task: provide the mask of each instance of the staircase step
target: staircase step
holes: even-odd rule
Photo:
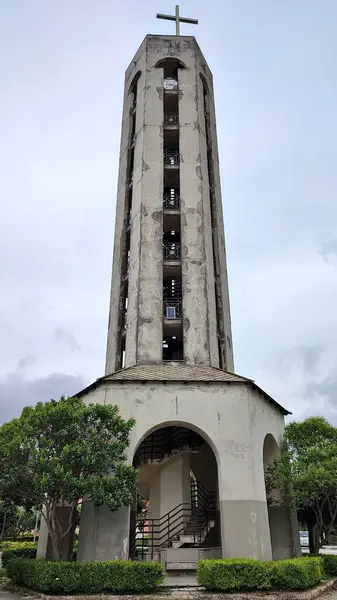
[[[196,569],[196,561],[188,562],[184,562],[178,561],[180,562],[176,562],[170,561],[172,562],[166,562],[166,571],[195,571]]]

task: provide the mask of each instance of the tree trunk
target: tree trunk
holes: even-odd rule
[[[309,541],[309,553],[312,554],[314,553],[314,528],[312,523],[310,522],[312,521],[307,521],[307,525]]]
[[[318,556],[319,555],[319,551],[321,547],[322,530],[319,528],[317,524],[313,527],[313,552],[312,552],[314,556]]]

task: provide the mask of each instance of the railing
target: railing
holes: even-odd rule
[[[182,304],[181,299],[172,298],[170,299],[164,299],[163,305],[164,313],[165,318],[169,320],[174,320],[180,318],[181,318],[182,310]]]
[[[171,151],[169,151],[164,153],[164,161],[165,165],[167,165],[174,166],[179,164],[180,160],[179,152]]]
[[[191,484],[191,495],[192,499],[196,496],[201,499],[196,507],[193,499],[191,503],[184,503],[180,504],[165,515],[160,519],[148,519],[144,518],[136,520],[132,523],[132,527],[130,541],[130,557],[136,559],[143,560],[147,554],[153,560],[155,554],[159,552],[161,548],[169,547],[170,544],[181,535],[187,535],[192,538],[194,546],[199,546],[202,544],[212,524],[214,525],[217,518],[216,501],[211,503],[210,498],[216,497],[215,492],[210,492],[196,481]]]
[[[164,259],[169,260],[180,260],[181,258],[181,244],[179,243],[164,243],[163,246],[164,255]]]
[[[161,462],[168,457],[183,451],[195,452],[200,451],[204,441],[196,433],[191,437],[191,432],[180,428],[171,428],[162,432],[158,431],[153,433],[150,437],[145,439],[141,444],[136,452],[134,459],[135,467],[139,464]]]
[[[171,125],[178,125],[179,121],[179,119],[178,114],[165,114],[164,117],[164,124]]]
[[[167,78],[163,80],[163,85],[164,89],[168,91],[177,90],[178,88],[178,83],[177,79],[171,78]]]
[[[163,199],[163,208],[171,210],[175,210],[180,208],[180,199],[179,195],[173,194],[175,195],[168,194],[164,194]]]

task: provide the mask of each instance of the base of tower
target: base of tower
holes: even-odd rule
[[[99,380],[78,394],[85,402],[118,405],[123,418],[135,418],[135,425],[131,432],[128,461],[138,468],[138,492],[148,506],[147,516],[135,515],[135,507],[126,507],[112,514],[105,506],[95,507],[90,503],[83,504],[79,535],[78,560],[110,560],[114,559],[159,560],[172,568],[179,563],[192,564],[209,549],[219,557],[244,557],[265,560],[296,557],[301,553],[296,518],[287,507],[268,507],[264,473],[270,463],[280,453],[286,411],[251,381],[239,376],[208,367],[184,365],[169,368],[161,365],[138,365]]]

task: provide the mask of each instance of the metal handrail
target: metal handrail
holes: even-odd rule
[[[164,117],[164,124],[173,125],[178,125],[179,121],[179,117],[178,114],[165,114]]]
[[[164,255],[164,259],[175,260],[177,260],[181,259],[181,244],[179,243],[164,243],[163,245]]]
[[[145,551],[151,551],[151,558],[153,559],[155,551],[160,548],[168,546],[171,541],[179,534],[184,534],[187,528],[188,533],[185,535],[192,535],[195,543],[201,543],[202,535],[209,526],[211,521],[217,519],[210,519],[209,514],[205,511],[200,511],[197,515],[193,515],[193,508],[192,504],[182,503],[167,513],[160,519],[149,519],[143,518],[134,521],[134,530],[136,535],[137,530],[144,533],[139,546],[143,559]],[[137,537],[135,535],[134,542],[130,550],[136,552],[137,546]],[[194,520],[187,523],[186,519],[194,516]],[[147,534],[147,539],[143,536]]]
[[[173,210],[175,209],[179,209],[180,207],[180,196],[178,195],[164,194],[163,199],[163,204],[164,208]]]
[[[170,165],[173,166],[178,165],[180,161],[180,157],[179,152],[173,151],[167,151],[165,152],[164,153],[164,162],[166,165]]]
[[[164,299],[163,304],[163,308],[164,316],[168,319],[176,319],[181,317],[182,302],[182,298],[171,298],[167,299]],[[167,309],[170,308],[174,309],[174,316],[168,316],[167,313]]]

